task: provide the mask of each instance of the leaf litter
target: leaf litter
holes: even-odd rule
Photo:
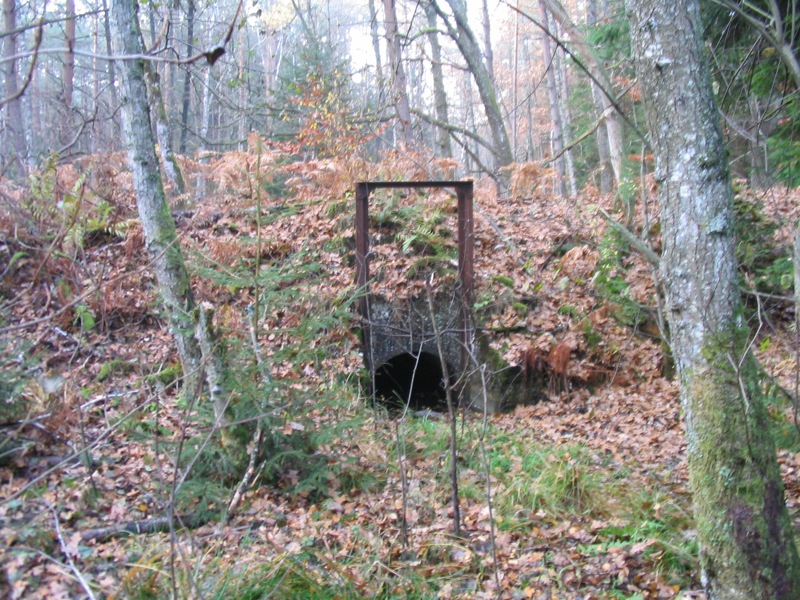
[[[294,403],[280,430],[285,436],[328,429],[343,432],[317,444],[314,455],[345,467],[329,469],[311,492],[299,487],[301,472],[289,466],[277,483],[250,488],[235,513],[222,520],[226,498],[199,490],[184,508],[206,520],[175,513],[167,490],[183,475],[164,449],[182,443],[198,451],[209,435],[176,400],[176,353],[158,308],[155,285],[136,226],[87,248],[73,260],[19,261],[4,285],[9,324],[32,323],[20,337],[34,345],[38,377],[24,386],[31,415],[4,427],[5,435],[29,444],[0,469],[0,535],[4,546],[2,593],[11,598],[34,597],[125,597],[138,594],[209,597],[260,578],[279,583],[291,580],[318,595],[292,597],[583,598],[700,598],[678,385],[665,375],[668,360],[653,325],[656,279],[649,263],[628,249],[611,261],[603,254],[608,225],[593,206],[615,213],[613,199],[586,190],[578,199],[556,198],[546,193],[546,178],[524,196],[498,199],[486,182],[476,183],[475,255],[476,307],[492,346],[509,365],[522,365],[534,352],[546,356],[558,343],[568,350],[569,386],[546,401],[486,417],[466,412],[458,423],[463,537],[453,537],[446,445],[447,424],[425,419],[403,421],[399,441],[390,414],[373,409],[357,384],[363,368],[353,319],[332,320],[301,343],[325,352],[298,361],[296,329],[307,315],[329,314],[354,294],[352,187],[356,179],[408,177],[408,165],[387,161],[378,165],[330,159],[289,164],[281,149],[271,148],[256,162],[252,152],[223,154],[210,166],[184,162],[189,175],[215,190],[201,197],[181,199],[175,213],[184,250],[197,271],[193,282],[199,300],[215,305],[217,327],[234,337],[247,331],[244,309],[255,301],[253,287],[224,285],[198,273],[207,266],[222,272],[285,264],[295,255],[317,265],[314,277],[300,274],[282,284],[295,290],[292,305],[266,305],[258,341],[275,379]],[[425,283],[408,275],[420,264],[413,245],[437,243],[445,264],[454,246],[455,217],[451,195],[435,194],[380,198],[386,217],[373,239],[375,292],[395,297],[419,293]],[[779,384],[790,390],[797,371],[788,324],[782,320],[757,340],[761,361]],[[120,220],[136,216],[129,177],[122,166],[108,160],[97,175],[110,190]],[[789,509],[797,526],[800,503],[800,460],[794,450],[779,451]],[[168,531],[104,537],[88,535],[116,523],[153,522],[172,515]],[[800,203],[789,193],[772,197],[772,209],[789,220]],[[647,222],[640,206],[628,227],[640,234],[658,215],[652,198]],[[325,389],[351,392],[336,408],[316,402]],[[615,298],[598,292],[597,273],[622,286]],[[413,221],[391,202],[423,203]],[[95,324],[84,328],[71,307],[85,305]],[[281,179],[285,190],[274,196],[260,189]],[[16,239],[4,234],[2,247],[12,255]],[[265,215],[262,224],[252,215],[259,200]],[[419,221],[432,224],[428,231],[413,226]]]

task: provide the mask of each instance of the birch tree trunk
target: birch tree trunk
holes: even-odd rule
[[[413,144],[411,129],[411,116],[408,98],[405,70],[401,58],[401,48],[397,28],[397,20],[395,0],[383,0],[385,15],[385,31],[390,65],[392,72],[392,80],[394,95],[394,104],[399,124],[400,142],[407,148],[411,148]]]
[[[433,82],[434,104],[437,122],[445,124],[449,124],[447,97],[444,85],[441,48],[438,37],[439,33],[437,29],[437,15],[434,7],[430,4],[425,7],[429,31],[428,36],[431,49],[431,66]],[[437,127],[435,150],[437,156],[452,158],[452,149],[449,131],[443,127]]]
[[[800,599],[800,567],[767,414],[760,391],[757,366],[749,348],[749,333],[742,324],[740,295],[737,288],[733,233],[733,196],[722,134],[705,57],[698,0],[627,0],[633,53],[655,155],[663,240],[661,275],[665,286],[672,347],[680,380],[682,408],[686,423],[688,464],[700,550],[701,578],[709,600]]]
[[[148,63],[144,63],[144,71],[151,111],[155,118],[155,129],[161,160],[167,180],[172,186],[174,195],[182,195],[186,190],[185,181],[176,155],[173,149],[171,131],[162,92],[160,76],[156,67]]]
[[[565,51],[559,47],[554,49],[553,70],[555,77],[557,102],[556,107],[560,115],[562,143],[564,150],[563,157],[564,161],[568,192],[570,197],[576,197],[577,190],[573,156],[571,146],[571,112],[567,100],[569,95]],[[550,22],[551,30],[559,36],[559,27],[551,15]]]
[[[186,154],[187,135],[189,115],[189,111],[191,102],[191,68],[187,65],[185,69],[184,83],[182,101],[181,126],[179,150],[181,154]],[[195,7],[194,0],[187,0],[187,47],[186,54],[187,58],[193,54],[193,46],[195,11]]]
[[[432,0],[439,15],[445,23],[449,34],[456,43],[474,80],[485,111],[492,137],[493,150],[494,170],[497,173],[501,167],[509,165],[513,162],[513,155],[502,112],[489,71],[483,60],[481,50],[477,40],[468,22],[466,4],[463,0],[445,0],[452,11],[454,24],[436,0]]]
[[[556,79],[556,54],[553,50],[550,38],[546,33],[543,38],[542,48],[543,52],[543,65],[546,75],[546,84],[548,95],[551,120],[550,149],[554,167],[558,178],[555,184],[555,193],[560,196],[567,196],[566,164],[563,156],[564,144],[562,114],[560,109],[558,87]],[[545,3],[541,0],[539,4],[543,23],[548,31],[551,31],[549,13]]]
[[[23,123],[21,100],[18,96],[19,90],[19,85],[17,77],[17,58],[16,34],[5,35],[3,42],[3,51],[5,83],[5,97],[10,99],[6,105],[5,126],[9,134],[11,144],[13,148],[12,163],[16,163],[17,168],[15,174],[20,178],[24,178],[27,174],[27,163],[28,155]],[[16,29],[16,5],[15,0],[3,0],[3,21],[5,31],[10,32]]]
[[[74,76],[76,31],[75,14],[75,4],[74,0],[66,0],[66,11],[65,36],[66,50],[64,54],[64,60],[62,71],[63,100],[65,105],[68,110],[72,108],[73,102]]]
[[[614,172],[610,160],[610,149],[607,126],[604,117],[606,109],[605,102],[607,98],[596,81],[590,83],[595,112],[599,121],[595,136],[598,151],[599,191],[603,193],[609,193],[613,191]],[[596,27],[598,22],[597,0],[590,0],[587,4],[587,26],[591,28]]]
[[[121,64],[123,76],[122,109],[124,137],[133,178],[138,210],[145,238],[148,253],[153,263],[168,322],[177,346],[184,372],[184,388],[192,392],[199,389],[202,373],[200,347],[194,336],[195,304],[187,271],[183,259],[174,222],[166,200],[153,138],[146,89],[144,60],[128,60]],[[119,44],[118,52],[129,55],[141,55],[143,50],[138,20],[138,8],[134,0],[112,0],[111,15]]]
[[[623,132],[622,121],[609,94],[613,88],[610,80],[601,60],[587,42],[580,30],[569,17],[567,12],[559,0],[543,0],[553,18],[568,35],[577,53],[583,60],[585,65],[596,82],[592,82],[593,95],[597,95],[596,101],[601,111],[602,122],[605,132],[610,164],[616,183],[620,182],[622,168],[623,146]],[[590,8],[595,3],[591,1]],[[608,10],[603,8],[604,13]]]

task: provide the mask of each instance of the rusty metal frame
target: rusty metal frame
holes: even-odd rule
[[[462,318],[464,342],[464,350],[467,351],[469,328],[469,313],[472,303],[474,287],[474,231],[473,208],[473,181],[421,181],[419,182],[357,182],[356,190],[356,280],[362,296],[359,302],[359,314],[361,318],[365,356],[370,356],[371,339],[370,334],[368,290],[369,272],[369,197],[372,190],[379,189],[453,188],[457,197],[458,221],[457,227],[458,261],[458,273],[463,292]]]

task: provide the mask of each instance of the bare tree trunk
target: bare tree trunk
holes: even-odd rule
[[[211,69],[207,69],[204,76],[202,108],[200,138],[200,147],[198,153],[200,163],[204,165],[209,162],[208,147],[207,143],[210,117],[210,99],[211,95],[210,90],[211,81],[210,79]],[[208,193],[208,183],[205,170],[200,172],[200,178],[196,188],[196,195],[198,199],[205,197]]]
[[[395,0],[383,0],[385,15],[385,30],[390,65],[392,70],[392,77],[394,96],[394,102],[396,113],[399,123],[400,141],[406,148],[410,148],[414,145],[411,129],[411,116],[408,98],[405,70],[402,62],[400,41],[397,29],[397,20]]]
[[[264,46],[264,51],[262,57],[265,72],[264,89],[264,95],[267,106],[266,125],[268,131],[273,127],[273,120],[271,106],[274,99],[275,83],[280,66],[282,55],[282,44],[278,39],[274,31],[268,31]],[[205,111],[205,100],[204,98],[202,111]],[[201,138],[205,136],[201,132]],[[204,96],[206,94],[204,86]],[[201,148],[203,143],[201,139]]]
[[[76,33],[75,12],[75,4],[74,0],[66,0],[66,11],[65,36],[66,50],[64,54],[64,61],[62,71],[63,101],[68,110],[72,108],[73,102],[74,77]]]
[[[111,95],[111,105],[112,115],[119,105],[119,99],[116,84],[116,69],[114,61],[107,61]],[[106,0],[102,0],[102,6],[105,12],[104,25],[106,53],[110,56],[112,51],[111,21]],[[111,128],[111,137],[114,141],[119,139],[118,130],[118,120],[112,116]],[[117,150],[114,146],[111,150]]]
[[[557,0],[540,0],[548,9],[551,15],[569,36],[577,51],[593,78],[602,85],[599,95],[599,99],[602,106],[602,115],[609,148],[609,158],[615,179],[619,183],[621,175],[623,151],[623,131],[620,117],[610,96],[612,86],[604,67],[598,56],[586,41],[584,36],[568,15],[562,4]]]
[[[191,69],[187,64],[185,71],[182,103],[181,126],[180,141],[179,150],[181,154],[186,154],[187,135],[188,128],[189,112],[191,100]],[[194,0],[187,0],[187,12],[186,16],[187,22],[187,58],[193,54],[193,47],[195,8]]]
[[[462,86],[461,97],[465,99],[465,117],[466,127],[473,131],[477,131],[476,121],[472,98],[471,74],[465,70],[461,84]],[[473,158],[478,152],[477,142],[471,138],[467,138],[462,142],[463,156],[461,161],[464,165],[467,173],[473,172],[476,168],[475,162]]]
[[[487,71],[493,84],[495,83],[494,56],[491,41],[491,29],[488,5],[488,0],[481,0],[482,22],[484,40],[484,53]]]
[[[36,140],[40,140],[44,137],[42,134],[43,129],[42,122],[42,100],[40,77],[40,69],[36,66],[33,71],[30,86],[29,104],[31,131],[30,130],[31,143],[28,152],[30,156],[36,156],[39,151],[39,146]]]
[[[598,125],[595,135],[598,153],[599,189],[602,194],[613,192],[614,173],[610,159],[610,150],[607,126],[604,117],[606,108],[604,100],[604,93],[596,81],[590,83],[595,113],[598,119]],[[597,0],[589,0],[587,4],[587,26],[591,28],[596,27],[598,22]]]
[[[92,43],[92,50],[95,56],[92,60],[92,108],[96,118],[92,125],[91,148],[91,152],[98,153],[105,144],[100,127],[99,114],[100,116],[100,62],[99,57],[100,29],[99,14],[95,14],[93,20]]]
[[[174,194],[181,195],[185,193],[186,189],[185,181],[176,155],[173,149],[171,132],[162,93],[160,77],[156,67],[149,63],[144,63],[145,78],[151,107],[151,113],[155,118],[155,127],[156,137],[163,167],[167,180],[172,186]]]
[[[795,305],[795,315],[796,339],[800,342],[800,218],[795,224],[793,246],[794,285]],[[800,369],[800,366],[795,367]]]
[[[431,66],[433,81],[434,103],[437,122],[449,124],[449,119],[446,90],[445,92],[442,64],[441,48],[438,37],[436,9],[430,4],[425,7],[429,31],[428,35],[431,48]],[[436,147],[435,151],[437,156],[452,157],[452,149],[449,132],[444,127],[438,127],[436,135]]]
[[[379,94],[383,95],[385,84],[383,75],[382,58],[380,48],[380,43],[378,29],[377,12],[375,4],[375,0],[368,0],[368,5],[370,17],[370,34],[376,62],[376,75]]]
[[[239,145],[239,149],[245,149],[247,146],[247,135],[249,131],[247,118],[246,101],[246,93],[247,88],[245,84],[247,69],[247,54],[246,50],[247,46],[247,21],[245,20],[243,25],[240,30],[240,34],[238,38],[239,46],[237,54],[237,82],[238,90],[237,109],[239,125],[238,127]]]
[[[137,204],[148,252],[152,260],[170,328],[177,345],[184,372],[184,388],[192,392],[199,388],[202,374],[200,346],[194,336],[196,309],[189,278],[183,259],[173,219],[166,200],[152,134],[145,79],[144,60],[128,60],[123,63],[123,100],[122,109],[125,141],[136,192]],[[137,14],[138,8],[134,0],[113,0],[111,10],[120,52],[130,55],[139,55],[143,52]]]
[[[487,118],[492,136],[494,167],[495,174],[503,167],[513,163],[513,156],[500,104],[497,98],[491,76],[482,58],[481,51],[476,38],[468,23],[466,5],[463,0],[445,0],[453,13],[454,25],[439,4],[437,0],[433,0],[437,12],[446,24],[449,34],[456,43],[476,84]]]
[[[682,409],[686,424],[687,452],[703,583],[709,600],[736,600],[800,598],[800,565],[792,526],[786,507],[782,482],[755,359],[750,352],[750,332],[743,326],[733,235],[733,195],[722,133],[705,56],[699,0],[628,0],[628,9],[633,53],[652,143],[655,151],[664,250],[660,270],[665,287],[672,348],[680,381]]]
[[[571,148],[571,113],[568,103],[569,96],[565,55],[564,51],[560,48],[556,48],[554,52],[553,69],[555,76],[556,87],[557,107],[560,117],[562,141],[564,150],[563,154],[568,192],[570,197],[575,197],[577,190],[573,156]],[[558,33],[559,29],[551,14],[550,23],[551,31]]]
[[[511,140],[512,154],[515,160],[517,160],[519,144],[519,109],[520,111],[518,90],[519,84],[519,53],[520,43],[519,20],[519,13],[514,13],[514,36],[512,66],[512,97],[511,124]]]
[[[6,128],[9,133],[10,141],[13,148],[14,155],[11,162],[16,164],[16,175],[20,178],[24,178],[27,174],[27,166],[28,154],[22,113],[21,98],[15,97],[19,91],[19,85],[17,77],[17,59],[16,33],[4,36],[3,43],[4,73],[5,77],[5,97],[10,98],[6,105]],[[16,29],[16,9],[15,0],[3,0],[3,7],[4,27],[5,31],[10,32]]]
[[[563,155],[564,147],[563,125],[560,107],[555,63],[557,54],[552,50],[551,38],[547,35],[543,36],[543,58],[546,75],[546,83],[548,94],[551,123],[550,149],[554,167],[557,174],[557,180],[555,184],[555,193],[561,196],[567,196],[566,167]],[[540,0],[539,3],[543,22],[547,30],[551,32],[549,12],[544,2]]]
[[[766,155],[767,149],[767,137],[762,130],[763,116],[762,111],[757,98],[751,93],[748,98],[749,117],[750,115],[748,131],[749,136],[745,134],[750,162],[749,180],[752,187],[760,188],[766,185],[768,180],[767,175],[768,171],[767,159]]]

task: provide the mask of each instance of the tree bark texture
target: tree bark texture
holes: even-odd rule
[[[191,103],[191,70],[187,65],[184,75],[184,84],[182,98],[181,129],[179,150],[182,154],[186,154],[187,135],[188,129],[189,111]],[[193,43],[194,31],[195,9],[194,0],[187,0],[187,47],[186,54],[187,58],[192,56],[194,48]]]
[[[382,96],[384,92],[384,83],[382,63],[377,15],[375,0],[368,0],[368,7],[370,19],[370,35],[376,63],[376,77],[379,93]]]
[[[546,84],[549,101],[549,108],[551,119],[550,150],[557,178],[555,186],[555,193],[562,197],[567,195],[566,165],[563,154],[564,150],[564,138],[563,133],[564,125],[560,108],[558,88],[556,78],[556,55],[551,46],[551,39],[546,33],[542,39],[543,65],[546,75]],[[554,34],[550,27],[551,21],[547,7],[544,1],[540,0],[539,3],[542,19],[546,29]]]
[[[68,110],[72,108],[73,102],[74,77],[75,59],[76,26],[75,17],[75,4],[74,0],[66,0],[66,12],[65,35],[66,51],[64,55],[64,62],[62,70],[63,98],[65,106]]]
[[[175,226],[165,195],[152,133],[145,78],[145,66],[143,60],[130,60],[120,64],[123,73],[122,104],[124,135],[136,193],[137,205],[149,255],[152,259],[167,318],[183,365],[185,389],[193,390],[198,386],[202,373],[200,348],[194,336],[195,306],[188,273],[183,260]],[[143,52],[138,21],[138,7],[135,0],[111,0],[111,15],[116,31],[116,39],[119,44],[118,52],[130,55],[139,55]]]
[[[173,149],[171,131],[162,93],[160,76],[155,65],[144,63],[145,71],[144,70],[151,108],[151,112],[154,116],[156,137],[163,167],[167,180],[172,185],[174,194],[180,195],[186,192],[185,181],[176,155]]]
[[[602,129],[605,133],[605,138],[602,142],[608,149],[610,164],[615,180],[619,183],[621,175],[623,151],[623,130],[620,116],[617,111],[610,95],[613,88],[611,81],[602,62],[581,31],[570,18],[566,10],[559,0],[543,0],[551,16],[569,36],[570,41],[594,80],[592,84],[593,98],[596,94],[596,102],[602,118]],[[596,22],[597,7],[595,2],[589,2],[589,25],[593,25],[592,18]],[[598,136],[602,132],[598,129]]]
[[[610,193],[613,189],[614,173],[610,159],[609,132],[604,117],[606,113],[605,103],[609,100],[597,82],[591,81],[592,98],[596,114],[599,120],[596,136],[599,166],[597,170],[599,175],[599,189],[601,193]],[[596,27],[598,22],[597,0],[590,0],[587,4],[587,26],[591,28]]]
[[[436,119],[439,123],[449,124],[449,119],[447,99],[444,83],[441,46],[438,37],[439,33],[437,29],[437,15],[433,5],[427,5],[425,10],[428,23],[429,34],[428,35],[431,48],[431,66],[433,81],[434,104]],[[437,127],[435,150],[437,156],[446,157],[452,157],[452,149],[449,131],[442,127]]]
[[[468,23],[466,5],[462,0],[446,0],[453,14],[454,25],[437,0],[433,0],[438,14],[444,20],[449,34],[456,43],[476,84],[485,111],[492,137],[494,166],[495,172],[513,162],[513,156],[500,104],[497,98],[490,74],[486,65],[483,60],[481,50],[477,40]]]
[[[27,145],[24,134],[21,99],[15,96],[19,93],[19,85],[17,75],[17,61],[15,57],[17,52],[16,35],[12,34],[4,36],[3,43],[4,73],[5,79],[5,97],[10,99],[6,105],[5,127],[9,133],[10,140],[14,154],[11,162],[16,164],[16,175],[23,179],[27,173]],[[3,0],[3,13],[4,29],[9,32],[16,29],[16,5],[15,0]]]
[[[399,123],[399,139],[406,148],[411,148],[413,144],[411,129],[411,116],[407,88],[407,84],[404,66],[401,59],[401,46],[397,26],[396,5],[395,0],[383,0],[385,16],[385,29],[390,67],[392,71],[392,80],[395,110]]]
[[[655,154],[663,240],[661,274],[665,286],[672,347],[681,386],[681,401],[686,422],[687,452],[704,587],[710,600],[800,599],[800,564],[787,511],[768,416],[762,400],[755,361],[749,351],[749,333],[742,327],[733,240],[733,196],[722,134],[705,57],[698,0],[628,0],[627,6],[635,64]]]

